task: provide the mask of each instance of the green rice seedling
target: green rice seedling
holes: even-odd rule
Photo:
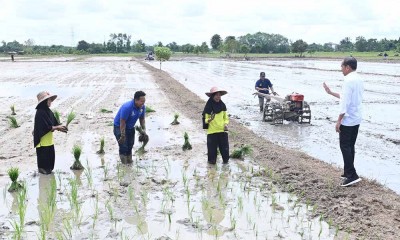
[[[75,221],[81,220],[80,219],[80,215],[81,205],[79,201],[78,192],[78,185],[76,179],[71,178],[70,180],[69,178],[69,183],[71,188],[69,196],[70,206],[71,206],[71,210],[74,210]]]
[[[234,150],[230,156],[231,158],[242,159],[245,155],[249,155],[251,154],[253,150],[252,149],[249,145],[245,145],[239,148]]]
[[[104,181],[107,181],[108,179],[109,165],[110,164],[106,164],[103,169],[104,171]]]
[[[65,230],[66,234],[64,234],[66,239],[71,239],[72,237],[72,228],[71,219],[68,217],[63,219],[63,229]]]
[[[26,205],[27,191],[26,184],[23,184],[20,191],[18,191],[17,199],[18,207],[19,221],[19,225],[22,227],[22,231],[25,224],[25,219],[27,204]]]
[[[72,170],[80,170],[84,169],[84,168],[79,159],[81,155],[82,151],[81,145],[75,144],[72,149],[72,152],[74,156],[74,162],[72,166],[69,168]]]
[[[66,126],[68,129],[68,125],[75,119],[76,115],[76,114],[72,109],[70,113],[68,113],[67,117],[67,121]]]
[[[142,127],[137,126],[136,125],[135,130],[139,132],[139,134],[140,134],[138,138],[139,142],[143,143],[142,144],[142,146],[136,151],[140,154],[142,154],[146,152],[145,150],[145,146],[146,146],[149,140],[149,139],[148,135],[147,135]]]
[[[7,116],[7,117],[9,120],[10,127],[15,128],[21,127],[20,126],[17,121],[15,117],[13,116]]]
[[[53,110],[53,113],[59,125],[60,123],[61,125],[61,116],[60,118],[61,115],[59,111],[55,110]]]
[[[88,182],[89,188],[91,189],[93,188],[93,184],[92,171],[89,164],[88,159],[86,159],[86,164],[87,166],[84,171],[85,174]]]
[[[106,206],[106,208],[109,214],[110,218],[110,220],[114,220],[114,214],[113,209],[109,201],[107,201]]]
[[[184,135],[184,146],[183,144],[182,148],[184,151],[187,150],[191,150],[192,148],[192,146],[189,141],[189,137],[187,132],[185,132]]]
[[[96,152],[98,153],[96,154],[104,154],[105,153],[104,148],[105,144],[105,140],[103,136],[100,140],[100,150]]]
[[[11,111],[11,115],[16,115],[15,110],[15,105],[14,104],[10,106]]]
[[[101,111],[99,112],[104,113],[112,113],[112,111],[104,108],[103,108],[99,110]]]
[[[180,124],[179,120],[178,122],[179,114],[180,113],[175,113],[174,115],[174,119],[171,123],[171,125],[176,125]]]
[[[21,184],[17,182],[17,180],[19,176],[19,169],[15,167],[11,168],[7,171],[7,172],[12,182],[11,185],[8,190],[9,192],[13,192],[19,190],[22,186]]]
[[[23,226],[20,225],[17,221],[13,220],[14,221],[10,221],[11,226],[14,231],[13,232],[12,239],[19,240],[22,238],[23,230]]]
[[[99,196],[97,192],[96,195],[94,205],[94,209],[95,209],[93,217],[92,229],[96,228],[95,227],[96,222],[98,218],[99,211],[98,202],[98,196]]]
[[[146,106],[146,113],[156,112],[152,107],[148,106]]]

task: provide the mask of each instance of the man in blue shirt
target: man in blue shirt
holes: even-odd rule
[[[269,88],[274,95],[276,94],[269,79],[265,78],[265,72],[261,72],[260,75],[260,79],[256,82],[255,86],[255,90],[256,90],[261,93],[267,94],[271,94],[269,92]],[[262,112],[264,107],[264,97],[260,96],[259,95],[259,100],[260,112]]]
[[[134,95],[134,99],[125,103],[121,106],[114,119],[114,134],[118,142],[120,159],[123,164],[127,164],[132,163],[132,149],[134,144],[135,134],[135,129],[134,127],[138,119],[142,128],[145,132],[145,113],[146,109],[144,104],[145,102],[145,96],[146,94],[142,91],[137,91]]]

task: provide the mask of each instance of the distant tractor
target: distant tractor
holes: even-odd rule
[[[258,93],[254,93],[267,99],[267,101],[263,110],[263,121],[270,122],[273,124],[283,124],[283,120],[290,121],[296,121],[299,123],[310,123],[311,119],[311,111],[308,103],[304,101],[304,95],[296,93],[289,94],[284,98],[273,96],[266,94]]]

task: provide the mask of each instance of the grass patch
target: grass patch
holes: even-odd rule
[[[84,168],[79,159],[81,155],[82,151],[81,145],[75,144],[72,149],[72,151],[74,158],[74,162],[70,169],[75,170],[80,170],[84,169]]]
[[[175,113],[174,115],[174,119],[171,123],[171,125],[176,125],[180,124],[179,120],[178,122],[179,114],[180,113]]]
[[[15,105],[14,104],[10,106],[11,112],[12,112],[11,115],[16,115],[15,110]]]
[[[56,110],[54,110],[53,113],[59,125],[60,123],[61,125],[61,120],[60,116],[61,116],[60,112]]]
[[[230,156],[231,158],[242,159],[246,155],[248,155],[252,153],[252,149],[249,145],[245,145],[239,148],[234,150]]]
[[[112,113],[112,111],[104,108],[103,108],[99,110],[101,111],[99,112],[104,113]]]
[[[192,146],[189,141],[189,136],[187,132],[185,132],[184,135],[184,146],[183,144],[182,148],[184,151],[187,150],[191,150],[192,148]]]
[[[7,171],[7,172],[12,182],[11,185],[8,190],[10,192],[18,191],[22,186],[21,184],[17,182],[17,180],[19,176],[19,169],[15,167],[11,168]]]
[[[152,107],[148,106],[146,106],[146,113],[156,112]]]
[[[9,120],[9,124],[11,128],[16,128],[20,127],[20,126],[17,121],[15,117],[13,116],[9,116],[7,117]]]
[[[105,144],[105,140],[103,136],[100,140],[100,150],[96,152],[98,153],[96,154],[104,154],[105,153],[104,148]]]
[[[67,121],[66,126],[68,129],[68,125],[75,119],[76,115],[76,113],[71,110],[71,111],[67,116]]]

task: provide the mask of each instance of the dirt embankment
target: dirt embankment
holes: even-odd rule
[[[271,169],[279,175],[277,182],[284,191],[293,192],[305,202],[308,200],[319,207],[314,215],[322,215],[327,219],[331,218],[340,228],[358,239],[400,239],[400,196],[376,182],[365,179],[354,187],[343,188],[339,186],[342,170],[298,151],[289,150],[271,143],[235,121],[231,119],[230,128],[230,144],[235,146],[245,143],[251,145],[254,150],[253,157],[259,164],[267,169]],[[138,60],[151,73],[156,82],[169,98],[176,108],[201,126],[200,118],[205,102],[168,74]]]

